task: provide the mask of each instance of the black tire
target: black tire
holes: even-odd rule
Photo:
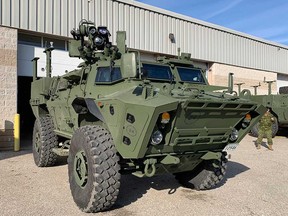
[[[115,147],[110,133],[105,129],[100,126],[83,126],[76,130],[72,138],[69,152],[68,163],[68,169],[70,188],[74,201],[81,210],[85,212],[97,212],[109,209],[115,202],[119,193],[120,183],[120,172],[119,158],[117,155]]]
[[[288,94],[288,86],[283,86],[279,88],[279,94]]]
[[[220,182],[223,180],[225,173],[226,175],[227,164],[227,160],[224,153],[223,152],[221,159],[220,166],[216,168],[217,167],[214,167],[212,163],[214,161],[204,161],[197,166],[193,171],[184,172],[175,174],[175,178],[177,179],[179,183],[185,187],[198,190],[205,190],[210,189],[214,187]]]
[[[279,129],[278,122],[277,118],[275,117],[274,116],[275,120],[272,126],[272,137],[275,137]],[[258,137],[259,133],[259,123],[258,123],[254,125],[251,130],[251,135],[254,137]],[[265,136],[264,136],[265,138],[267,137]]]
[[[54,131],[54,126],[52,122],[51,117],[39,117],[41,118],[35,120],[33,132],[33,136],[32,147],[34,160],[35,164],[39,167],[46,167],[55,165],[56,162],[58,157],[52,150],[53,148],[58,146],[58,138]]]

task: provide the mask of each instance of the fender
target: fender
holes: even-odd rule
[[[103,122],[105,122],[104,118],[99,109],[95,103],[95,101],[91,98],[75,98],[72,103],[72,107],[73,107],[76,113],[81,114],[85,114],[89,112],[97,118]]]

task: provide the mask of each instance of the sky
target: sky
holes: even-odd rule
[[[241,32],[264,39],[285,45],[288,45],[288,0],[137,0],[137,1],[171,11],[214,24],[218,25]]]

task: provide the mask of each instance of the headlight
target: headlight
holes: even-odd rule
[[[157,130],[155,131],[154,131],[151,137],[151,143],[152,145],[156,145],[160,144],[163,139],[163,137],[162,133],[158,130]]]
[[[231,142],[233,142],[237,140],[238,138],[238,129],[237,131],[234,127],[232,130],[232,133],[230,134],[230,138],[229,138]]]
[[[251,121],[251,119],[252,119],[250,114],[246,114],[244,120],[242,122],[242,128],[244,128],[244,129],[249,126],[249,125]]]

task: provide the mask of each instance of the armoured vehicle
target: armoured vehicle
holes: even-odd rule
[[[33,134],[33,154],[36,165],[40,167],[53,166],[56,162],[58,156],[68,156],[68,170],[71,193],[76,204],[83,212],[96,212],[109,209],[116,201],[120,186],[120,175],[131,174],[140,177],[150,177],[163,173],[173,173],[183,186],[198,189],[208,189],[213,187],[223,179],[226,171],[227,164],[226,149],[234,149],[237,145],[264,113],[264,107],[247,99],[231,95],[231,75],[229,92],[223,92],[224,87],[209,86],[202,69],[194,67],[189,54],[183,53],[176,58],[160,57],[154,62],[141,61],[139,52],[128,50],[125,44],[125,32],[117,32],[117,47],[109,42],[110,33],[106,27],[95,27],[94,23],[84,20],[79,23],[79,29],[71,31],[74,39],[69,42],[69,53],[71,57],[81,57],[83,61],[78,68],[61,76],[51,77],[51,52],[53,48],[46,48],[47,60],[46,77],[37,78],[37,58],[34,59],[34,69],[30,103],[36,118]]]
[[[257,87],[261,85],[256,86],[252,86],[255,88],[254,95],[251,95],[251,100],[260,103],[267,108],[269,108],[271,113],[273,114],[276,120],[273,124],[272,127],[272,136],[274,137],[277,133],[280,126],[280,128],[284,128],[288,127],[288,87],[284,86],[279,88],[279,93],[281,94],[272,94],[271,87],[271,85],[276,81],[266,81],[264,78],[264,83],[268,83],[268,94],[266,95],[258,95],[257,92]],[[255,137],[258,137],[259,124],[258,123],[253,126],[251,130],[251,135]]]

